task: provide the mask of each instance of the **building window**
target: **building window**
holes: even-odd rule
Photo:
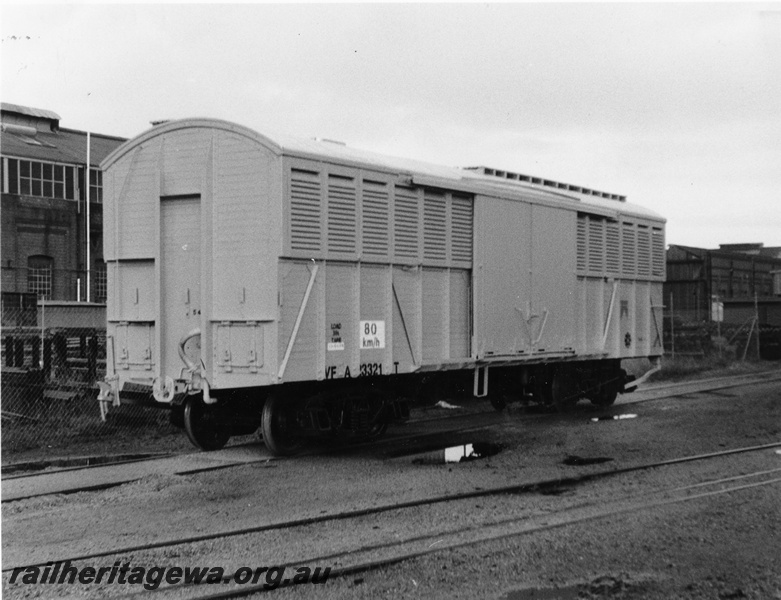
[[[4,159],[3,190],[6,193],[49,198],[53,198],[73,200],[76,196],[74,171],[76,167],[52,163],[15,159]]]
[[[102,171],[95,169],[90,169],[90,201],[94,203],[102,203]]]
[[[91,203],[102,203],[102,172],[98,169],[90,168],[90,172],[89,199]],[[84,166],[78,170],[78,183],[79,189],[84,189]],[[80,198],[84,199],[84,194],[82,193]]]
[[[101,303],[105,303],[107,298],[107,271],[104,265],[103,267],[99,267],[93,271],[93,280],[92,284],[94,288],[93,294],[94,302]]]
[[[53,258],[41,255],[37,255],[28,257],[28,292],[45,299],[51,299],[52,294],[53,274]]]

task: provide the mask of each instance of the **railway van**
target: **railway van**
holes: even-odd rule
[[[309,436],[348,442],[381,436],[390,424],[407,419],[411,403],[480,396],[500,410],[510,401],[537,402],[565,411],[582,398],[606,407],[631,387],[621,360],[662,356],[662,284],[665,274],[665,220],[655,212],[627,202],[625,196],[488,167],[450,168],[362,151],[334,141],[263,134],[227,121],[187,119],[162,123],[117,148],[104,162],[104,256],[107,263],[107,374],[98,399],[104,412],[121,403],[147,404],[165,409],[199,449],[221,449],[231,436],[259,432],[271,453],[290,454]]]

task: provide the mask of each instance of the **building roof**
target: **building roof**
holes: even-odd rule
[[[64,129],[54,132],[38,132],[33,136],[17,133],[14,129],[3,127],[0,136],[0,144],[3,156],[55,162],[70,164],[82,164],[86,162],[87,146],[87,132]],[[90,134],[90,162],[91,166],[97,167],[104,158],[125,141],[124,138],[120,138],[98,134]]]
[[[2,156],[69,164],[82,164],[86,163],[87,145],[87,132],[58,127],[60,117],[55,113],[41,109],[34,109],[6,103],[2,103],[3,124],[0,128],[0,145]],[[103,159],[124,142],[124,138],[95,133],[90,133],[90,165],[97,167]],[[16,118],[7,119],[8,116],[17,117],[24,116],[23,120]],[[37,127],[45,123],[47,127]],[[56,121],[53,127],[51,121]]]
[[[708,249],[675,244],[671,244],[668,249],[668,260],[674,261],[681,260],[702,260],[708,255],[717,255],[722,257],[726,257],[738,260],[750,260],[755,259],[768,262],[781,264],[781,256],[780,249],[775,247],[769,248],[761,247],[762,252],[757,252],[756,244],[741,244],[743,245],[722,244],[720,248],[716,249]],[[746,246],[743,250],[736,249],[736,246]]]
[[[744,243],[742,244],[720,244],[720,250],[743,253],[752,255],[765,256],[777,258],[781,258],[781,247],[765,247],[763,243]]]
[[[22,106],[4,102],[0,103],[0,109],[2,112],[15,113],[21,115],[43,119],[58,121],[62,118],[58,114],[48,110]]]

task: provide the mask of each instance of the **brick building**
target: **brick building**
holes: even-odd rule
[[[106,295],[106,273],[102,249],[102,174],[98,166],[105,157],[126,140],[122,138],[61,128],[59,115],[49,111],[2,103],[0,148],[2,156],[2,288],[3,304],[21,306],[37,299],[104,302]],[[89,136],[89,210],[87,210],[85,176]],[[89,257],[90,298],[87,297],[88,253]],[[87,233],[87,216],[89,212],[89,237]],[[90,252],[86,252],[88,237]]]
[[[765,247],[760,243],[748,244],[723,244],[717,249],[707,249],[676,245],[669,246],[667,253],[667,280],[664,286],[664,302],[668,311],[672,307],[676,315],[685,321],[698,322],[713,320],[714,301],[723,307],[723,321],[740,323],[758,312],[760,324],[781,325],[781,247]]]

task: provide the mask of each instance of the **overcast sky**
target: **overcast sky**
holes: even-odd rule
[[[133,138],[149,127],[149,121],[199,116],[227,119],[257,129],[337,139],[355,147],[452,166],[485,165],[627,195],[629,199],[668,217],[668,243],[715,247],[720,243],[764,242],[766,246],[781,246],[781,5],[777,4],[339,4],[12,5],[2,4],[2,101],[58,112],[62,126]]]

